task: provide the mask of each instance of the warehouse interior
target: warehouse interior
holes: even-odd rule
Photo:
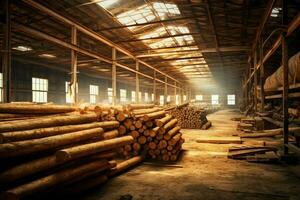
[[[300,173],[299,161],[300,149],[300,0],[71,0],[52,1],[48,0],[1,0],[0,8],[0,199],[46,199],[127,200],[258,199],[299,199]]]

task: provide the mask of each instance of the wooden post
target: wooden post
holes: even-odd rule
[[[289,72],[288,65],[288,47],[286,41],[286,32],[281,35],[282,55],[283,75],[283,123],[284,144],[284,154],[288,154],[288,146],[287,148],[288,142],[288,137],[289,136],[288,125],[289,121],[288,106],[289,81],[288,76]],[[287,11],[288,13],[287,5],[287,1],[282,0],[282,25],[286,25],[287,23]]]
[[[116,105],[117,92],[116,77],[116,49],[114,48],[112,48],[112,105]]]
[[[77,91],[78,93],[77,82],[77,51],[73,50],[71,50],[71,71],[72,69],[71,76],[71,80],[70,84],[71,94],[72,103],[75,104],[79,103],[78,102],[78,96]],[[76,27],[73,26],[71,30],[71,43],[75,45],[77,45],[77,31]]]
[[[264,63],[262,62],[263,58],[263,40],[261,37],[260,44],[260,58],[261,62],[260,71],[260,84],[261,92],[260,90],[261,102],[261,107],[260,111],[263,112],[265,112],[264,105],[265,103],[264,99],[265,101],[264,88],[265,77],[264,68]]]
[[[154,96],[153,103],[157,102],[156,101],[156,72],[154,69],[154,73],[153,78],[154,76],[153,83],[153,94]]]
[[[10,5],[11,0],[5,0],[5,19],[4,30],[4,39],[3,43],[4,51],[2,58],[2,64],[3,82],[3,101],[6,102],[10,102],[11,100],[11,30]]]
[[[174,100],[175,102],[173,103],[177,105],[176,100],[177,102],[177,86],[175,81],[174,83],[175,87],[174,88]]]
[[[164,105],[166,105],[167,101],[168,92],[167,91],[167,78],[165,75],[165,79],[164,90]]]
[[[135,99],[136,97],[136,103],[139,103],[140,102],[139,95],[140,88],[139,81],[139,76],[136,72],[136,94]],[[136,60],[136,71],[139,71],[139,62],[140,61]]]
[[[257,101],[258,103],[257,98],[258,98],[257,95],[257,87],[258,83],[257,80],[257,76],[258,70],[256,69],[257,63],[257,48],[255,48],[254,55],[253,67],[254,73],[254,96],[253,94],[254,100],[254,111],[257,112]]]

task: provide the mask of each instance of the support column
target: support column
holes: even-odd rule
[[[256,70],[257,62],[257,48],[255,48],[254,57],[253,65],[254,69],[254,93],[253,97],[254,95],[254,111],[257,112],[257,87],[258,83],[257,85],[258,81],[257,83],[257,76],[258,70]]]
[[[136,72],[136,98],[135,96],[136,100],[136,103],[139,103],[140,101],[139,95],[140,89],[139,80],[139,76]],[[140,62],[136,61],[136,71],[139,71],[139,63]]]
[[[264,90],[265,76],[264,63],[262,62],[260,68],[260,84],[261,92],[260,90],[261,102],[261,106],[260,110],[261,112],[265,112],[264,106],[265,98]],[[261,38],[260,43],[260,60],[262,61],[263,55],[263,41]]]
[[[168,92],[167,91],[167,77],[165,77],[164,91],[164,105],[166,105],[167,101]]]
[[[10,0],[5,0],[5,15],[4,34],[4,39],[3,43],[4,51],[2,59],[2,64],[3,82],[3,101],[6,102],[10,102],[11,100],[11,28],[10,9]]]
[[[174,86],[175,84],[174,91],[174,98],[175,102],[174,103],[176,104],[177,99],[176,95],[177,97],[177,86],[175,81]]]
[[[71,50],[71,79],[70,83],[71,93],[71,97],[72,103],[76,105],[78,102],[78,95],[77,72],[77,51],[73,50]],[[77,45],[77,31],[76,27],[73,26],[71,32],[71,42],[72,44]]]
[[[153,78],[154,76],[153,83],[153,94],[154,96],[153,103],[156,103],[157,102],[156,93],[156,72],[154,69],[154,73]]]
[[[288,149],[285,145],[289,144],[288,143],[288,117],[289,119],[288,110],[288,92],[289,86],[288,73],[288,48],[286,43],[286,39],[284,35],[281,36],[282,53],[282,57],[283,73],[283,116],[284,118],[283,123],[284,141],[284,153],[286,154],[288,153]]]
[[[116,77],[116,49],[114,48],[112,48],[112,105],[116,105],[117,93]]]

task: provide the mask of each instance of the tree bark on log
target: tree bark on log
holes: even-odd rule
[[[130,144],[134,142],[134,140],[132,136],[123,136],[121,137],[97,142],[88,144],[81,145],[57,151],[56,154],[57,161],[64,161],[85,156],[104,151],[123,146],[127,144]]]
[[[92,113],[92,114],[79,115],[61,116],[49,117],[34,119],[22,120],[6,122],[0,122],[0,132],[17,131],[21,130],[25,130],[39,128],[43,128],[55,126],[70,125],[88,123],[97,121],[98,117],[97,114]]]
[[[16,156],[25,155],[29,154],[30,153],[38,152],[46,150],[53,149],[57,147],[82,141],[95,137],[96,137],[103,133],[103,129],[101,128],[93,128],[95,129],[91,129],[80,131],[59,135],[43,138],[23,141],[8,143],[0,144],[0,158],[8,158]]]

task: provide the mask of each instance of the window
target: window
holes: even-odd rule
[[[139,92],[139,100],[141,103],[142,99],[142,92]]]
[[[175,102],[177,106],[179,103],[179,95],[176,95],[175,98]]]
[[[187,99],[187,96],[185,94],[183,97],[183,98],[184,103]]]
[[[167,102],[170,102],[171,98],[169,94],[167,97]]]
[[[196,100],[199,101],[203,101],[203,95],[196,95]]]
[[[48,83],[48,80],[46,79],[37,78],[33,77],[32,80],[32,101],[35,102],[43,103],[47,102]]]
[[[235,95],[227,95],[227,104],[230,105],[235,105]]]
[[[152,93],[151,95],[151,99],[154,103],[154,93]]]
[[[127,91],[124,89],[120,89],[120,102],[126,102],[127,100]]]
[[[113,5],[119,1],[117,0],[101,0],[97,2],[97,4],[105,9],[113,8],[112,7]]]
[[[71,83],[67,81],[65,83],[66,100],[66,103],[73,103],[72,100],[71,92],[71,88],[69,84]]]
[[[160,105],[164,105],[164,95],[160,95]]]
[[[113,93],[112,88],[108,88],[107,90],[108,100],[109,103],[112,103],[112,99]]]
[[[98,94],[99,94],[99,87],[96,85],[90,85],[90,103],[96,103]]]
[[[0,73],[0,102],[3,102],[3,75],[4,74]]]
[[[211,95],[211,101],[212,105],[214,105],[219,104],[219,95]]]
[[[136,102],[136,92],[135,91],[131,91],[131,100],[132,102]]]
[[[147,92],[145,92],[145,102],[148,102],[149,101],[149,97]]]

